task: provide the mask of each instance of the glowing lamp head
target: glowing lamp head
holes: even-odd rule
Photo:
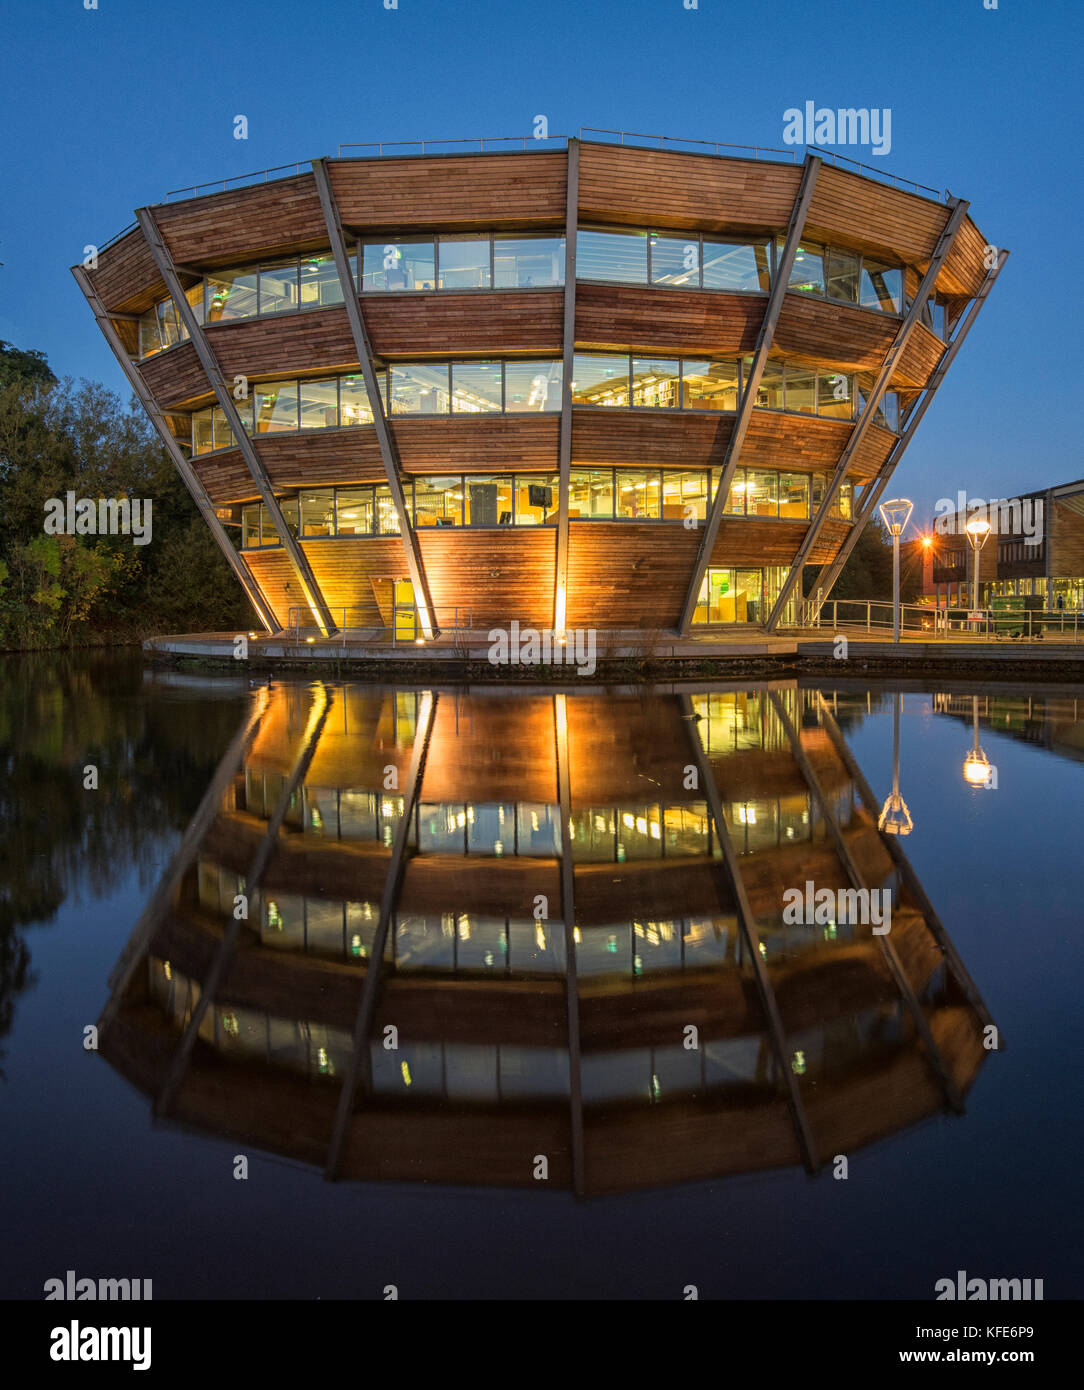
[[[883,521],[890,534],[894,537],[901,536],[909,520],[914,504],[908,499],[897,498],[879,504],[879,510]]]
[[[976,516],[966,523],[965,532],[972,547],[976,550],[981,550],[987,539],[991,530],[990,522],[985,518]]]

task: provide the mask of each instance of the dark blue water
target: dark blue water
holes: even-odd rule
[[[960,771],[972,739],[970,687],[902,694],[900,787],[915,823],[905,851],[1008,1044],[979,1068],[961,1116],[937,1113],[850,1154],[848,1180],[808,1176],[800,1166],[578,1200],[567,1190],[478,1186],[323,1181],[319,1167],[197,1128],[152,1121],[150,1098],[82,1042],[109,997],[108,975],[252,699],[246,682],[148,678],[127,656],[26,660],[7,657],[0,678],[0,757],[4,771],[0,914],[0,1103],[5,1179],[0,1190],[0,1295],[40,1299],[45,1280],[71,1269],[84,1276],[153,1278],[154,1297],[375,1298],[391,1283],[403,1298],[679,1297],[690,1283],[706,1298],[929,1298],[941,1276],[1042,1277],[1047,1299],[1084,1294],[1078,1223],[1084,1092],[1077,1054],[1084,975],[1084,691],[1036,693],[980,689],[980,743],[997,770],[996,790],[969,788]],[[879,800],[892,784],[892,686],[877,684],[835,694],[847,742]],[[99,791],[82,790],[82,767],[92,761],[102,769]],[[233,1154],[249,1155],[249,1181],[233,1180]]]

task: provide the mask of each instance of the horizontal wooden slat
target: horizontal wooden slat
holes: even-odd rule
[[[285,552],[280,549],[267,551],[250,551],[242,553],[242,558],[271,608],[280,627],[287,626],[289,607],[304,605],[304,596]]]
[[[328,244],[328,236],[312,172],[293,177],[155,206],[152,211],[175,262],[211,266],[225,266],[232,261],[238,264],[283,251],[320,248]]]
[[[88,272],[91,283],[107,308],[120,312],[141,313],[158,299],[166,297],[165,288],[150,250],[140,228],[136,228],[99,253],[97,269]]]
[[[458,293],[445,292],[363,296],[363,311],[374,353],[379,355],[418,356],[435,355],[460,356],[491,352],[505,356],[515,353],[550,353],[559,357],[562,340],[563,296],[561,290],[501,291]]]
[[[565,150],[485,155],[331,160],[329,164],[330,181],[344,226],[349,229],[515,227],[564,220],[567,158]]]
[[[712,231],[739,231],[786,230],[801,177],[801,166],[585,143],[580,150],[579,220],[626,225]]]
[[[177,406],[198,399],[211,396],[211,387],[197,356],[194,346],[188,341],[146,359],[138,365],[140,373],[148,389],[161,407]]]
[[[808,240],[823,240],[888,259],[898,258],[915,264],[928,260],[950,215],[947,205],[824,163],[819,171],[805,229]]]
[[[469,528],[420,528],[417,534],[439,625],[452,622],[452,608],[459,605],[472,609],[474,628],[508,628],[512,620],[540,629],[552,626],[556,544],[554,527],[512,527],[474,531]],[[460,624],[468,619],[460,613]]]
[[[320,309],[249,321],[209,325],[206,330],[207,342],[215,353],[225,376],[245,375],[252,380],[270,375],[283,377],[341,369],[358,369],[358,360],[345,309],[340,307]]]
[[[767,302],[767,296],[664,289],[655,287],[615,286],[580,282],[576,289],[576,350],[640,351],[690,356],[739,354],[753,351]]]
[[[692,572],[699,540],[698,532],[676,524],[657,523],[572,521],[570,525],[568,586],[566,623],[571,628],[639,627],[666,630],[676,627]]]
[[[720,525],[710,563],[717,566],[751,565],[760,566],[791,565],[810,523],[779,519],[747,517],[724,519]],[[848,523],[840,521],[827,521],[822,529],[820,537],[807,563],[826,563],[834,558],[849,529]]]
[[[519,415],[470,415],[425,419],[391,417],[402,468],[409,473],[431,473],[532,471],[549,473],[556,472],[559,423],[558,413],[546,413]]]

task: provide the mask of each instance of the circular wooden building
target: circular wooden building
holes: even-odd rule
[[[524,150],[321,159],[284,176],[141,208],[136,224],[74,271],[107,337],[268,631],[385,629],[406,618],[424,637],[449,626],[689,630],[693,625],[754,624],[772,629],[796,618],[803,566],[820,567],[812,592],[827,594],[1006,258],[976,229],[964,201],[833,164],[816,152],[749,157],[571,139]]]

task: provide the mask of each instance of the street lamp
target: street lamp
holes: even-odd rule
[[[973,695],[973,745],[963,763],[963,774],[966,782],[973,787],[986,786],[989,782],[992,769],[988,758],[979,745],[978,708],[978,697]]]
[[[974,553],[973,578],[973,611],[977,611],[979,607],[979,554],[985,544],[991,530],[991,524],[986,518],[975,516],[966,524],[965,531]]]
[[[893,538],[893,578],[894,642],[899,643],[900,625],[900,595],[899,591],[900,579],[899,539],[910,517],[913,506],[912,501],[905,499],[893,499],[879,504],[879,510],[883,521]]]
[[[899,791],[900,739],[900,715],[902,699],[902,692],[894,692],[894,743],[893,766],[893,787],[890,796],[886,799],[878,820],[878,829],[886,833],[903,836],[911,833],[913,829],[913,822],[908,808]]]

